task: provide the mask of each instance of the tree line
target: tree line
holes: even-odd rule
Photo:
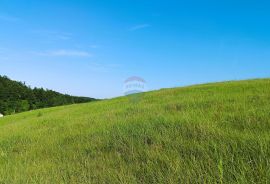
[[[96,99],[85,97],[77,97],[59,93],[54,91],[41,88],[32,88],[28,86],[24,83],[11,80],[6,76],[0,76],[0,113],[6,115],[37,109],[71,104],[88,102],[95,101]]]

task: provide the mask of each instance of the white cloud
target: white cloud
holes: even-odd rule
[[[60,50],[51,51],[45,52],[41,52],[37,53],[38,55],[47,56],[51,56],[68,57],[91,57],[92,55],[92,54],[86,51],[72,50],[68,50],[62,49]]]
[[[55,36],[60,40],[70,40],[71,39],[71,35],[64,34],[62,35],[58,34],[60,35]]]
[[[11,22],[15,22],[19,20],[19,18],[7,15],[0,15],[0,21],[6,21]]]
[[[90,48],[96,49],[101,47],[98,45],[90,45]]]
[[[141,25],[136,25],[132,27],[129,28],[129,31],[134,31],[146,28],[151,27],[151,25],[149,24],[139,24]]]
[[[109,72],[113,70],[117,70],[122,67],[120,66],[122,65],[114,64],[109,64],[96,62],[92,62],[90,63],[89,64],[89,69],[96,72]]]
[[[40,30],[31,30],[31,32],[46,39],[46,41],[50,40],[51,41],[66,40],[68,40],[72,39],[72,33],[58,31],[42,29],[38,29]]]

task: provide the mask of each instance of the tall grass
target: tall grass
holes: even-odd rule
[[[14,184],[31,183],[167,183],[270,183],[270,79],[261,80],[243,81],[201,85],[182,88],[168,89],[142,94],[137,97],[124,97],[86,104],[66,106],[29,112],[6,117],[0,120],[0,183]]]

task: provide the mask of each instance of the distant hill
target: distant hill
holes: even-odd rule
[[[96,99],[85,97],[77,97],[59,93],[54,91],[41,88],[35,88],[33,89],[25,85],[25,83],[14,81],[5,76],[0,76],[0,113],[7,115],[30,110],[49,107],[72,104],[77,103],[81,103],[95,101]]]

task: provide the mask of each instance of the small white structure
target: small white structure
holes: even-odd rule
[[[0,118],[4,117],[3,116],[0,112]]]

